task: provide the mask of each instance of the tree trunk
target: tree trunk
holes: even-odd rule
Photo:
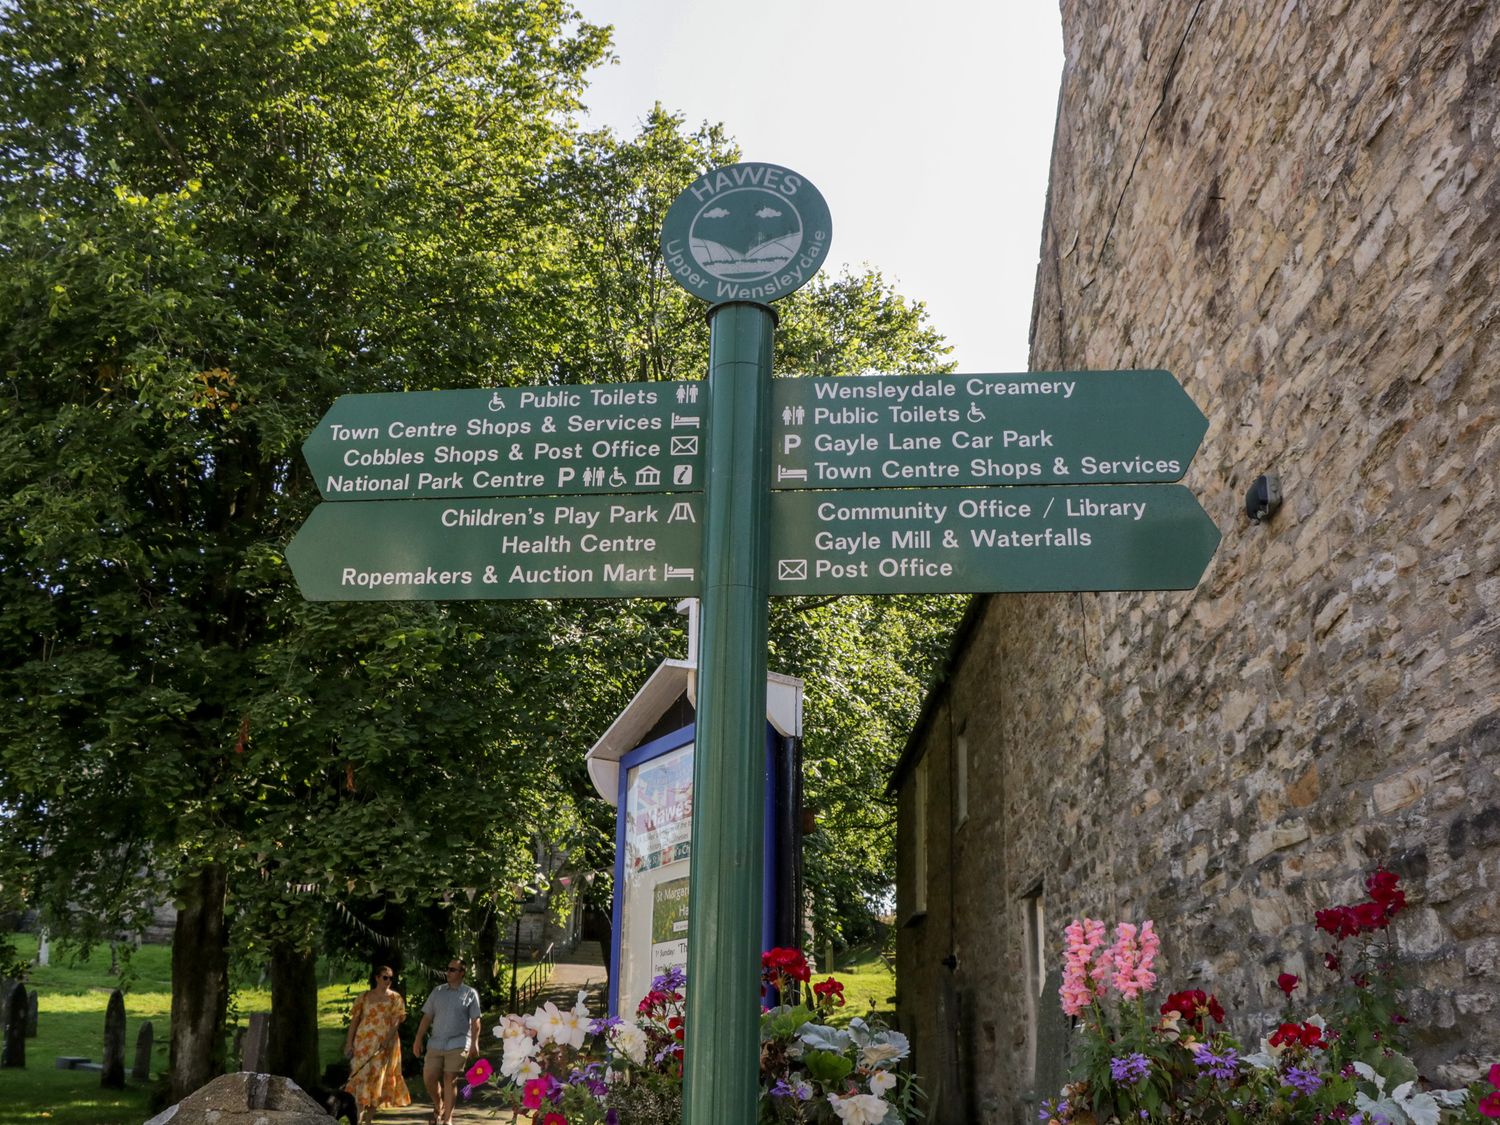
[[[227,923],[224,915],[227,873],[222,865],[210,865],[179,880],[176,893],[180,904],[172,947],[172,989],[170,1043],[171,1098],[175,1104],[223,1072],[225,1059],[224,1031],[228,997]]]
[[[318,1053],[316,953],[276,943],[271,949],[271,1013],[269,1029],[268,1066],[269,1073],[290,1078],[305,1090],[317,1085],[321,1074]]]
[[[474,961],[475,975],[474,985],[487,1007],[497,1002],[499,994],[495,973],[496,954],[499,938],[496,912],[492,908],[487,913],[477,935]]]

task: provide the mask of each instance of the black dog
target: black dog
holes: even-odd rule
[[[312,1098],[325,1108],[332,1118],[346,1121],[351,1125],[358,1125],[358,1105],[353,1095],[343,1089],[330,1089],[326,1087],[315,1087],[307,1092]]]

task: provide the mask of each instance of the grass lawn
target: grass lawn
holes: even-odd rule
[[[57,1070],[54,1061],[61,1056],[80,1056],[102,1061],[104,1018],[110,992],[122,982],[109,972],[109,949],[97,948],[87,962],[71,965],[54,949],[51,966],[32,968],[26,987],[39,993],[38,1037],[26,1040],[26,1068],[0,1070],[0,1125],[18,1125],[43,1121],[65,1125],[140,1125],[147,1117],[148,1084],[128,1078],[134,1062],[136,1038],[143,1023],[152,1022],[154,1035],[152,1076],[165,1071],[169,1062],[170,950],[168,946],[144,946],[131,955],[129,972],[134,976],[124,994],[126,1013],[126,1089],[119,1091],[101,1089],[99,1072]],[[341,1057],[345,1020],[353,1000],[367,985],[362,981],[328,985],[319,990],[320,1064],[325,1065]],[[238,1012],[243,1027],[250,1012],[270,1010],[269,989],[241,988],[231,996],[231,1013]],[[35,958],[36,935],[12,934],[21,956]]]
[[[813,984],[830,976],[844,984],[846,1007],[839,1009],[834,1022],[841,1024],[854,1017],[868,1017],[871,1011],[887,1019],[894,1015],[895,975],[873,949],[857,947],[837,953],[832,970],[815,973],[812,978]]]
[[[26,1041],[27,1068],[0,1070],[0,1125],[47,1122],[57,1125],[140,1125],[147,1117],[149,1083],[130,1080],[136,1038],[143,1023],[151,1021],[154,1033],[152,1076],[165,1072],[168,1064],[170,997],[170,949],[166,946],[144,946],[131,955],[128,973],[132,976],[125,994],[127,1087],[120,1092],[101,1089],[99,1072],[58,1070],[54,1064],[58,1056],[83,1056],[101,1062],[105,1011],[110,993],[122,981],[109,972],[109,949],[96,949],[88,962],[71,964],[54,949],[51,966],[32,968],[27,986],[39,993],[38,1037]],[[846,1006],[838,1011],[835,1023],[874,1012],[888,1015],[893,1011],[894,975],[872,949],[853,949],[839,953],[832,972],[814,974],[813,982],[831,975],[845,984]],[[340,1059],[347,1015],[355,997],[366,988],[363,980],[326,985],[319,990],[320,1067]],[[270,1010],[269,989],[242,986],[231,995],[231,1012],[243,1027],[250,1012]],[[13,935],[21,956],[35,958],[35,935]],[[414,1100],[426,1102],[420,1079],[408,1080]]]

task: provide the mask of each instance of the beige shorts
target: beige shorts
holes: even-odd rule
[[[428,1049],[424,1056],[424,1073],[441,1070],[444,1075],[454,1075],[462,1071],[467,1056],[464,1048],[440,1050]]]

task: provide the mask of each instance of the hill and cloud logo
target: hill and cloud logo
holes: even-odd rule
[[[708,172],[681,194],[669,210],[662,230],[662,248],[670,273],[685,289],[713,303],[736,300],[768,302],[794,291],[813,276],[826,258],[831,232],[827,206],[819,192],[801,176],[774,164],[744,163]]]
[[[794,204],[760,188],[741,188],[726,193],[701,209],[691,225],[689,246],[694,259],[707,274],[724,281],[755,281],[773,276],[793,260],[802,244],[803,225]]]

